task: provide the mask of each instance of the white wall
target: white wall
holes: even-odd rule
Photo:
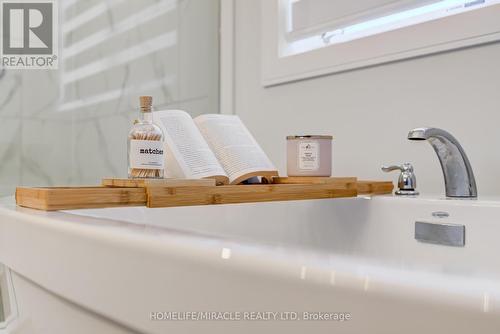
[[[263,89],[260,80],[260,58],[261,15],[260,0],[235,0],[235,111],[247,125],[284,175],[285,171],[285,136],[293,134],[332,134],[337,138],[334,142],[334,174],[338,176],[356,176],[366,179],[397,179],[397,172],[390,176],[379,171],[382,164],[408,162],[414,163],[420,191],[425,194],[444,194],[444,182],[438,160],[430,145],[425,142],[411,142],[406,139],[408,131],[414,127],[427,126],[440,127],[449,131],[459,139],[467,153],[475,172],[479,195],[500,195],[500,130],[500,47],[499,43],[363,69]]]

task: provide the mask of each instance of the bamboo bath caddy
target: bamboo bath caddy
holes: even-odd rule
[[[216,186],[216,180],[211,178],[203,179],[180,179],[176,178],[154,179],[138,179],[116,178],[103,178],[101,185],[107,187],[139,188],[156,187],[168,187],[191,186]]]
[[[16,192],[16,203],[20,206],[43,210],[62,210],[124,206],[170,207],[181,206],[243,203],[333,198],[355,197],[360,194],[368,195],[373,194],[387,194],[392,192],[393,188],[392,182],[384,181],[359,181],[354,177],[278,177],[268,184],[230,185],[216,186],[214,179],[191,180],[169,179],[159,180],[113,179],[109,178],[103,179],[101,187],[43,187],[37,188],[17,187]]]
[[[113,207],[120,206],[140,206],[145,205],[147,200],[145,188],[121,188],[99,187],[46,187],[34,188],[18,187],[16,190],[16,203],[20,206],[49,211],[58,210]]]

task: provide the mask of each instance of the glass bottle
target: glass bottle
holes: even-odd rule
[[[161,129],[153,123],[152,114],[152,96],[140,96],[140,119],[133,124],[128,136],[128,178],[163,178],[164,174],[164,165],[165,161],[164,156],[164,135]]]

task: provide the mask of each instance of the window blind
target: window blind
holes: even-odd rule
[[[365,0],[361,1],[343,0],[290,0],[289,4],[288,31],[289,39],[296,39],[303,38],[329,31],[335,30],[358,23],[385,16],[398,12],[438,2],[440,0]]]

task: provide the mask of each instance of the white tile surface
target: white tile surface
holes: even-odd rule
[[[181,107],[194,115],[218,112],[218,1],[135,0],[91,1],[77,0],[63,9],[66,22],[93,12],[100,15],[87,17],[86,22],[64,36],[65,47],[103,32],[106,39],[71,58],[63,57],[58,71],[7,71],[0,81],[0,195],[12,194],[17,185],[98,184],[103,176],[126,176],[126,138],[133,120],[138,117],[138,95],[152,95],[157,109]],[[135,28],[118,30],[120,22],[149,8],[163,10],[161,14]],[[169,33],[174,37],[174,44],[154,51],[133,49],[136,45]],[[89,70],[82,78],[67,85],[61,85],[73,71],[89,64],[95,64],[92,68],[103,67],[95,73]],[[113,62],[124,58],[132,60],[126,64]],[[95,9],[105,3],[104,11]],[[61,32],[65,20],[61,20]]]

